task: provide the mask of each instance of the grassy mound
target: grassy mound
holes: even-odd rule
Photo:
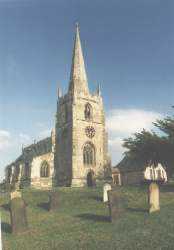
[[[102,185],[96,188],[60,188],[60,207],[55,211],[49,211],[49,192],[27,189],[23,189],[23,197],[27,205],[27,215],[29,227],[28,231],[15,236],[11,234],[10,219],[10,215],[8,206],[9,198],[6,196],[0,198],[0,202],[2,215],[2,233],[4,250],[29,250],[33,249],[42,250],[73,250],[80,249],[84,250],[99,249],[111,249],[125,250],[129,249],[133,250],[148,249],[173,249],[174,243],[174,187],[167,188],[163,188],[160,195],[161,209],[160,213],[156,213],[149,215],[147,211],[147,187],[122,187],[118,189],[128,201],[128,205],[124,216],[120,218],[114,223],[110,223],[109,218],[109,211],[107,205],[102,202]]]

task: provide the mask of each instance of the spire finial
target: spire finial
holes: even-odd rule
[[[80,30],[79,29],[79,23],[77,22],[74,24],[76,25],[76,29]]]
[[[101,85],[102,84],[98,83],[97,92],[97,93],[100,97],[101,93]]]
[[[62,96],[62,92],[60,87],[58,85],[57,92],[58,98],[61,98]]]

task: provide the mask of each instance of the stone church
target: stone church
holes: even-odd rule
[[[88,86],[88,82],[85,67],[80,38],[78,25],[76,25],[72,62],[68,92],[64,96],[58,88],[58,95],[55,128],[51,131],[51,136],[22,149],[22,154],[12,163],[6,167],[6,180],[11,184],[20,187],[27,185],[38,188],[50,188],[53,186],[69,186],[76,187],[90,185],[92,178],[97,180],[105,178],[110,170],[110,159],[108,155],[108,140],[105,128],[105,116],[103,106],[103,102],[99,85],[95,93],[90,93]]]

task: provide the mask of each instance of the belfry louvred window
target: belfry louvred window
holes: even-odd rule
[[[92,118],[92,107],[88,102],[85,106],[85,112],[84,110],[85,119],[87,120],[91,120]]]

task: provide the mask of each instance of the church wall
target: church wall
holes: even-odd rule
[[[48,153],[46,154],[45,154],[38,156],[34,158],[33,159],[31,163],[31,186],[37,188],[41,188],[45,189],[49,188],[53,185],[54,167],[54,154],[52,153]],[[40,177],[40,171],[41,165],[43,161],[47,161],[49,165],[50,169],[50,176],[48,177]]]
[[[57,113],[56,134],[56,156],[55,160],[56,176],[57,184],[60,186],[70,186],[71,184],[72,172],[72,106],[71,97],[67,95],[66,95],[60,99],[58,104]]]
[[[91,168],[97,177],[103,177],[103,173],[105,149],[104,145],[105,135],[104,120],[103,107],[101,97],[97,96],[91,97],[90,95],[85,97],[77,98],[73,107],[73,162],[72,166],[73,170],[73,185],[78,185],[81,183],[82,185],[86,184],[86,177]],[[84,166],[83,159],[83,148],[86,142],[90,142],[94,145],[95,149],[96,158],[96,162],[95,166],[91,167]],[[88,102],[92,107],[92,119],[89,121],[85,120],[84,114],[85,106]],[[85,130],[87,126],[92,126],[95,130],[95,136],[91,138],[87,137]]]

